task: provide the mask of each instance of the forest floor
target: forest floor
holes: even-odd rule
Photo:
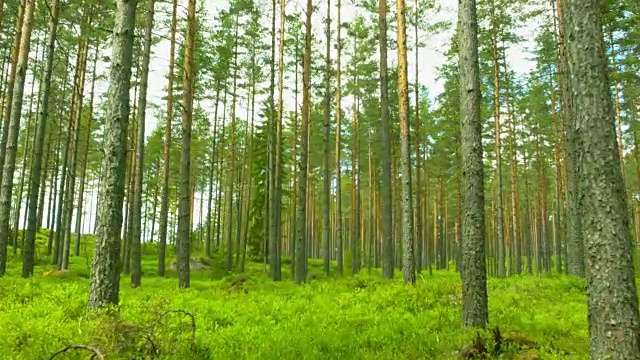
[[[117,316],[96,316],[86,311],[91,247],[90,240],[84,240],[81,256],[72,256],[70,271],[54,271],[45,254],[45,235],[39,235],[38,264],[34,276],[27,280],[20,277],[20,259],[10,248],[8,276],[0,280],[0,353],[3,359],[48,359],[55,352],[70,344],[83,344],[96,347],[109,359],[153,358],[180,359],[457,359],[462,348],[478,335],[461,327],[461,289],[459,275],[453,271],[422,272],[415,287],[403,285],[401,273],[392,281],[382,281],[379,271],[365,269],[357,276],[324,277],[321,261],[309,260],[310,279],[307,284],[298,285],[288,279],[288,263],[283,264],[283,282],[273,282],[264,274],[262,263],[248,263],[246,275],[224,273],[222,255],[200,262],[211,267],[192,271],[191,289],[180,290],[172,266],[173,252],[168,255],[167,268],[171,269],[165,278],[156,277],[156,247],[148,243],[144,250],[142,288],[132,289],[127,275],[121,278],[120,310]],[[499,328],[504,339],[501,358],[524,359],[588,359],[588,340],[585,287],[583,280],[550,276],[516,276],[501,280],[490,278],[488,282],[490,317],[489,329]],[[92,354],[71,351],[55,359],[87,359]],[[491,338],[493,333],[488,329],[480,337]],[[486,345],[490,353],[494,344],[487,340]],[[186,312],[170,312],[160,316],[168,310],[182,310]]]

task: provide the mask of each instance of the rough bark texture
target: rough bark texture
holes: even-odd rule
[[[176,27],[177,28],[177,0],[173,0],[172,7],[171,33],[170,38],[170,56],[168,77],[166,119],[163,156],[164,160],[162,194],[159,227],[159,251],[158,268],[157,272],[158,276],[165,276],[165,266],[167,235],[168,230],[169,192],[170,166],[170,152],[172,140],[173,101],[173,90],[175,59]]]
[[[184,288],[190,287],[190,266],[189,262],[190,256],[191,228],[191,208],[190,204],[191,186],[191,168],[190,164],[191,156],[191,134],[192,128],[193,106],[194,72],[193,68],[194,60],[195,36],[196,18],[195,20],[196,4],[196,0],[189,0],[186,36],[185,56],[183,78],[182,130],[181,158],[180,179],[180,193],[179,216],[178,230],[179,236],[177,242],[177,264],[179,280],[179,287]]]
[[[88,307],[92,310],[96,310],[119,303],[120,271],[120,243],[125,182],[127,131],[129,119],[129,92],[130,88],[135,18],[137,0],[118,0],[113,35],[113,47],[108,98],[107,115],[105,119],[104,158],[103,182],[100,193],[100,202],[95,253],[92,263]]]
[[[34,160],[29,179],[31,186],[31,190],[29,193],[29,204],[27,218],[27,230],[24,253],[22,272],[22,277],[27,277],[33,274],[34,262],[36,232],[40,225],[38,222],[38,204],[43,207],[43,202],[38,203],[39,187],[44,185],[41,181],[42,173],[43,155],[47,121],[49,110],[49,101],[57,30],[59,9],[58,4],[58,0],[52,0],[49,21],[49,35],[44,77],[42,84],[41,100],[41,107],[38,116],[38,123],[36,133],[34,148]]]
[[[574,106],[571,92],[571,81],[568,70],[567,48],[566,44],[567,22],[564,12],[566,5],[563,1],[558,0],[558,18],[560,22],[559,31],[559,53],[560,57],[559,70],[561,77],[561,95],[564,125],[567,133],[565,153],[566,161],[567,217],[566,215],[567,236],[566,240],[568,256],[567,267],[569,274],[581,277],[585,277],[584,239],[583,241],[581,218],[579,206],[579,191],[578,164],[576,156],[576,139]]]
[[[0,272],[0,276],[4,275],[6,268],[6,253],[7,241],[10,237],[10,226],[9,228],[12,197],[14,171],[15,169],[18,138],[19,134],[26,73],[28,63],[35,6],[35,0],[27,0],[25,6],[24,12],[25,16],[22,25],[22,36],[21,36],[17,62],[15,82],[13,85],[13,96],[11,105],[7,104],[11,109],[10,126],[4,130],[7,135],[6,149],[2,149],[4,152],[4,163],[2,179],[3,179],[2,186],[0,193],[0,240]]]
[[[459,54],[461,135],[462,143],[461,147],[462,157],[463,187],[462,254],[462,263],[461,270],[463,305],[463,325],[474,327],[485,327],[488,320],[488,299],[486,283],[485,243],[484,186],[480,114],[480,87],[478,57],[478,48],[476,4],[476,0],[459,0],[459,42],[460,50]]]
[[[132,287],[139,287],[141,284],[142,271],[141,262],[141,219],[143,182],[145,142],[145,124],[147,100],[147,95],[149,68],[154,17],[155,0],[149,0],[147,9],[144,40],[144,47],[141,62],[141,69],[138,105],[137,109],[138,133],[136,169],[135,174],[135,185],[133,211],[132,218],[133,216],[132,253],[132,260],[131,283]]]
[[[620,165],[614,120],[614,112],[611,98],[598,0],[564,0],[564,4],[568,44],[567,49],[570,79],[574,103],[573,113],[575,121],[579,175],[580,205],[586,257],[588,314],[590,338],[591,359],[640,359],[640,339],[638,335],[639,321],[637,292],[635,283],[625,191]]]
[[[380,120],[381,146],[381,165],[382,169],[380,179],[381,224],[382,250],[382,278],[391,279],[394,275],[393,233],[392,208],[391,175],[391,126],[389,118],[388,99],[388,79],[387,56],[387,4],[386,0],[379,0],[379,35],[380,57],[380,97],[381,115]]]
[[[408,71],[407,64],[406,14],[405,13],[405,0],[396,0],[398,30],[397,31],[398,55],[398,89],[399,107],[401,151],[402,189],[402,209],[403,219],[402,236],[403,234],[402,245],[403,250],[402,259],[402,267],[405,282],[414,284],[416,280],[415,267],[413,256],[413,243],[414,239],[413,218],[412,188],[411,179],[411,159],[409,125]]]

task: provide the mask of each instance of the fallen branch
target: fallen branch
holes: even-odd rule
[[[152,327],[153,330],[152,333],[155,333],[155,329],[158,324],[162,319],[164,316],[170,313],[178,313],[186,315],[190,317],[191,319],[191,336],[192,344],[195,343],[196,333],[196,325],[195,316],[191,313],[187,311],[179,309],[170,309],[165,311],[157,318]]]
[[[92,355],[91,359],[95,359],[96,357],[101,360],[105,360],[103,355],[97,348],[90,346],[79,344],[71,344],[73,345],[69,345],[53,354],[49,359],[50,360],[54,359],[56,357],[61,354],[73,349],[79,349],[88,351],[93,352],[93,357]]]

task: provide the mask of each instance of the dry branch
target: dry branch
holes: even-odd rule
[[[91,359],[95,359],[96,357],[101,360],[105,359],[102,353],[96,348],[91,346],[79,344],[71,344],[73,345],[69,345],[62,349],[54,353],[49,359],[50,360],[54,359],[56,357],[61,354],[73,349],[79,349],[88,351],[93,352],[93,357],[92,355]]]

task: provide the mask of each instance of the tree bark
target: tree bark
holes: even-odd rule
[[[189,0],[187,20],[187,27],[185,39],[185,55],[183,78],[182,128],[181,160],[180,177],[180,195],[177,252],[178,259],[177,264],[180,288],[186,288],[190,287],[190,268],[191,218],[190,196],[191,194],[191,137],[193,114],[194,66],[195,37],[196,33],[196,0]]]
[[[484,182],[480,109],[480,86],[478,56],[478,29],[475,0],[461,0],[459,7],[458,24],[460,50],[459,55],[461,131],[462,141],[463,196],[464,211],[462,229],[462,263],[461,270],[463,305],[463,325],[467,326],[484,328],[488,320],[488,299],[486,282],[484,197]]]
[[[308,162],[309,124],[311,116],[311,108],[310,104],[311,96],[311,76],[310,78],[311,48],[312,15],[313,9],[312,0],[307,0],[306,7],[306,13],[305,48],[303,60],[303,96],[301,128],[300,156],[298,162],[299,173],[298,190],[297,198],[298,206],[297,210],[296,257],[296,282],[301,283],[305,282],[306,278],[306,261],[307,255],[306,251],[307,231],[307,209],[306,202],[307,196]]]
[[[13,180],[16,160],[17,146],[22,108],[24,88],[28,63],[35,6],[35,0],[25,0],[24,19],[22,26],[22,35],[20,39],[19,51],[17,57],[15,82],[13,85],[13,98],[6,105],[11,114],[9,125],[4,131],[7,135],[6,148],[2,148],[4,152],[4,156],[0,156],[5,159],[2,170],[3,174],[2,177],[3,181],[0,193],[0,276],[4,275],[6,270],[7,252],[7,241],[10,237],[10,218],[13,184]]]
[[[391,172],[391,126],[389,118],[388,89],[387,46],[387,0],[379,0],[379,35],[380,57],[380,102],[381,112],[380,121],[381,145],[381,165],[382,169],[380,179],[381,222],[382,248],[382,276],[386,279],[391,279],[394,275],[394,251],[393,230],[392,207]]]
[[[401,154],[402,188],[403,237],[402,244],[403,251],[402,260],[402,267],[405,282],[414,284],[416,280],[413,246],[414,241],[412,188],[411,177],[411,159],[409,125],[409,112],[407,50],[405,0],[396,0],[397,20],[398,31],[397,32],[398,56],[398,93],[400,126]]]
[[[103,185],[100,192],[100,203],[95,254],[93,258],[90,281],[88,309],[97,310],[119,303],[120,271],[120,241],[122,222],[122,211],[124,196],[127,140],[127,130],[129,119],[129,93],[130,89],[134,31],[137,0],[118,0],[113,35],[113,47],[106,121],[105,124]]]
[[[138,143],[137,141],[134,199],[132,216],[133,220],[133,229],[131,249],[132,249],[132,258],[131,287],[139,287],[141,284],[142,271],[141,258],[141,217],[145,145],[145,125],[149,68],[151,49],[152,35],[154,20],[155,0],[148,0],[148,9],[147,9],[144,40],[144,47],[142,55],[141,64],[142,68],[140,77],[139,96],[137,109],[138,133]]]
[[[42,171],[42,161],[49,110],[49,99],[51,91],[51,80],[53,70],[59,11],[58,0],[53,0],[50,6],[49,27],[49,35],[47,47],[47,54],[42,85],[41,98],[41,105],[38,117],[38,126],[36,132],[34,148],[34,161],[29,180],[31,185],[31,191],[29,194],[29,205],[27,217],[27,230],[24,253],[22,272],[22,276],[26,278],[33,275],[35,256],[35,243],[36,233],[40,225],[37,218],[38,212],[38,205],[44,209],[43,202],[38,202],[39,188],[40,186],[44,187],[44,183],[41,183]]]
[[[563,6],[565,10],[568,67],[574,103],[573,114],[577,156],[581,216],[587,268],[587,295],[591,359],[640,359],[640,338],[637,331],[640,325],[638,310],[638,300],[634,274],[626,199],[617,144],[612,101],[610,91],[599,6],[596,0],[563,0]]]
[[[172,137],[172,124],[174,112],[173,107],[173,89],[174,79],[175,57],[176,34],[177,28],[177,0],[173,0],[172,5],[171,33],[170,38],[170,55],[168,79],[166,113],[166,121],[163,156],[164,160],[163,183],[159,227],[159,241],[158,268],[157,272],[158,276],[165,276],[165,263],[168,227],[169,205],[170,167],[170,161]]]

